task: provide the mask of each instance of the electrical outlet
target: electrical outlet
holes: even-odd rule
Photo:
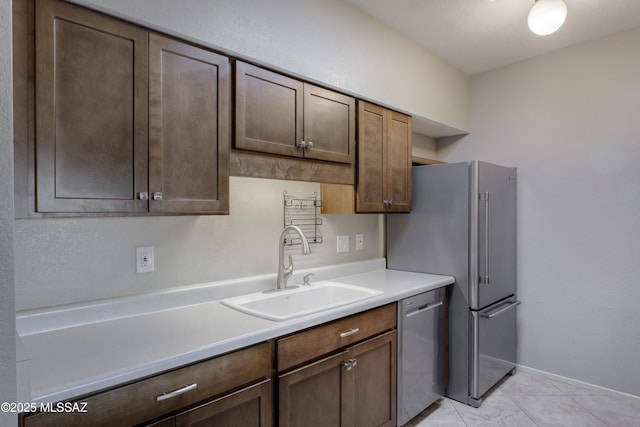
[[[337,251],[338,253],[342,253],[349,252],[349,236],[347,235],[338,235],[337,238]]]
[[[147,246],[145,247],[136,247],[136,272],[141,273],[154,272],[154,250],[153,246]]]
[[[362,233],[356,233],[355,238],[356,251],[363,250],[364,248],[364,234]]]

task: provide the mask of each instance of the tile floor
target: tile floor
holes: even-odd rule
[[[640,399],[579,387],[525,372],[518,371],[514,376],[507,376],[491,390],[487,394],[480,408],[474,408],[447,398],[441,398],[422,413],[405,425],[405,427],[463,427],[488,426],[521,427],[534,426],[549,427],[640,427]]]

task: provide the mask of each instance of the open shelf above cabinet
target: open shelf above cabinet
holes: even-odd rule
[[[416,156],[412,156],[412,165],[423,165],[442,164],[447,162],[445,162],[428,158]]]

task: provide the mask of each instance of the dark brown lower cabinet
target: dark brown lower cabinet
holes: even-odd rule
[[[396,416],[396,330],[383,334],[348,348],[334,355],[279,376],[279,427],[305,426],[310,427],[338,426],[345,427],[364,427],[395,426]]]
[[[270,344],[265,342],[171,371],[94,395],[75,400],[86,403],[87,412],[46,412],[34,414],[22,414],[21,427],[53,427],[68,426],[79,427],[148,426],[160,427],[179,426],[253,426],[270,427],[273,423],[272,411],[271,352]]]
[[[347,352],[343,352],[306,366],[284,375],[279,378],[279,426],[284,427],[304,426],[311,427],[338,426],[346,425],[346,419],[350,417],[348,401],[346,407],[344,396],[349,394],[349,390],[345,390],[351,384],[343,378],[347,372],[343,365],[348,361]]]
[[[273,424],[272,403],[272,384],[270,379],[265,381],[197,407],[175,416],[175,427],[202,427],[206,426],[227,427],[268,427]]]

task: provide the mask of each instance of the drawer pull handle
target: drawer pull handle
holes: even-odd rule
[[[351,328],[349,331],[343,332],[340,333],[340,338],[345,338],[355,334],[359,332],[359,328]]]
[[[184,387],[174,391],[157,396],[156,399],[158,402],[166,400],[183,394],[189,391],[193,390],[197,388],[197,382],[192,384]]]

